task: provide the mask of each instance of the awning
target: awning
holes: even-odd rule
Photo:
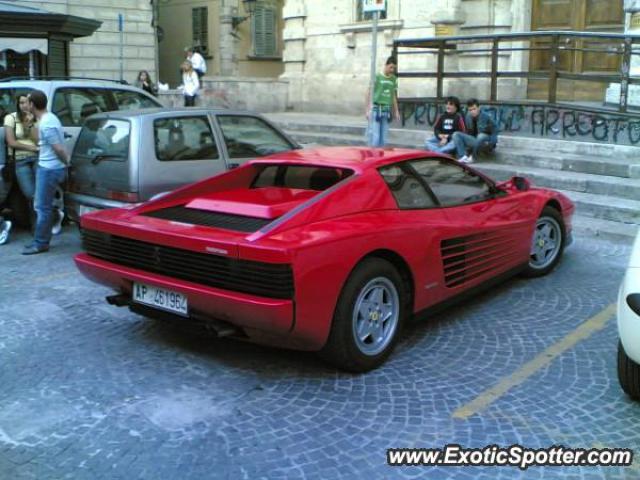
[[[48,55],[48,40],[45,38],[30,38],[8,37],[0,37],[0,51],[9,50],[13,50],[19,53],[25,54],[32,50],[39,51],[45,55]]]

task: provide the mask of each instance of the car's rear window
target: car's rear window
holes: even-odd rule
[[[73,157],[89,157],[95,162],[106,160],[115,161],[126,161],[128,157],[130,136],[130,124],[127,120],[111,119],[89,119],[85,124],[82,129],[75,147]]]
[[[342,180],[352,175],[353,171],[346,169],[315,166],[303,165],[267,165],[260,168],[252,184],[252,188],[276,187],[311,190],[319,191],[326,190]]]

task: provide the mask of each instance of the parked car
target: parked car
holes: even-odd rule
[[[19,79],[9,78],[0,80],[0,122],[7,113],[16,111],[16,101],[19,95],[26,94],[35,89],[43,91],[48,97],[48,110],[57,115],[63,126],[67,149],[72,151],[84,120],[94,113],[108,111],[147,108],[156,108],[162,106],[157,99],[140,89],[118,82],[105,80],[67,79]],[[28,226],[30,222],[28,205],[19,191],[12,172],[8,185],[10,191],[7,197],[7,204],[13,212],[13,216],[17,222],[23,226]],[[56,195],[56,203],[59,208],[63,208],[63,194],[60,190]]]
[[[619,383],[624,391],[633,399],[640,400],[640,231],[639,229],[632,251],[631,258],[619,291],[617,310],[618,327],[619,337],[617,366]]]
[[[259,115],[247,112],[198,108],[179,109],[154,109],[96,114],[85,122],[72,156],[69,187],[66,201],[70,217],[76,221],[81,214],[97,209],[120,207],[135,204],[234,167],[250,159],[274,153],[300,148],[295,141]]]
[[[76,266],[88,278],[117,291],[106,300],[147,316],[204,322],[221,334],[258,342],[320,352],[325,359],[346,370],[361,372],[377,367],[388,357],[408,316],[454,301],[518,273],[538,277],[554,269],[571,237],[572,201],[557,191],[530,187],[528,180],[518,177],[499,185],[476,170],[437,154],[416,150],[345,147],[301,150],[273,155],[175,191],[163,197],[130,209],[115,209],[82,216],[83,252],[75,257]]]

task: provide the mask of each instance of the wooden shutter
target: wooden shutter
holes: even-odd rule
[[[47,66],[47,74],[50,76],[68,76],[67,46],[67,42],[62,40],[54,39],[49,39],[48,45]]]
[[[277,44],[276,31],[277,25],[275,8],[268,6],[257,6],[252,17],[253,29],[253,37],[254,55],[258,57],[273,57],[277,55]]]
[[[207,7],[192,8],[192,39],[194,47],[200,47],[201,53],[206,53],[208,50],[208,11]]]

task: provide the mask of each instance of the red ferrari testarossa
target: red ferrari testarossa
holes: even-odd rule
[[[566,196],[551,190],[531,187],[521,176],[498,184],[468,166],[426,151],[338,147],[291,151],[263,158],[129,209],[112,209],[82,216],[83,249],[74,259],[84,276],[117,291],[106,300],[144,315],[205,323],[220,334],[258,342],[320,352],[325,359],[348,371],[367,371],[380,365],[390,354],[404,321],[415,313],[450,303],[517,273],[532,276],[544,275],[555,267],[571,237],[571,218],[575,208]]]

